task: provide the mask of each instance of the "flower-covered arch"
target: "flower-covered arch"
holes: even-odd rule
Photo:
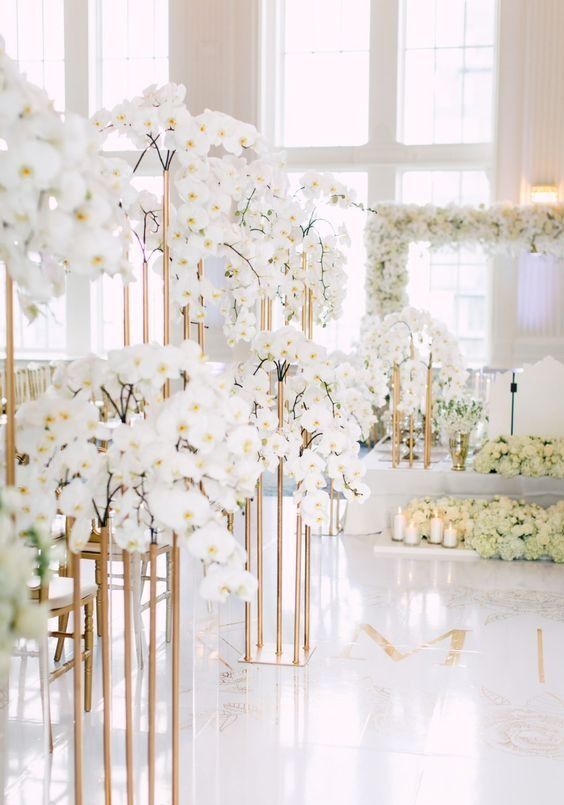
[[[428,242],[433,249],[450,245],[475,244],[490,252],[503,252],[516,255],[523,251],[564,257],[564,205],[544,205],[522,206],[505,203],[485,207],[458,206],[452,205],[445,207],[390,204],[377,205],[376,214],[368,218],[365,231],[367,258],[366,291],[368,313],[383,315],[400,310],[407,304],[407,288],[408,278],[407,265],[410,242]]]

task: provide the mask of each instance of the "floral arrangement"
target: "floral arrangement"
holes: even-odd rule
[[[457,528],[458,534],[465,547],[474,549],[482,558],[500,558],[504,560],[522,559],[533,560],[547,558],[559,563],[564,563],[564,500],[548,508],[505,497],[496,497],[491,500],[477,499],[459,499],[448,497],[436,499],[427,498],[411,500],[406,510],[406,517],[417,525],[422,535],[428,538],[430,533],[430,520],[436,513]]]
[[[456,244],[476,244],[491,252],[502,248],[512,254],[527,251],[553,255],[557,257],[564,257],[564,206],[544,205],[521,206],[504,203],[488,207],[450,206],[446,207],[388,204],[377,205],[377,214],[367,220],[365,235],[367,254],[367,313],[382,315],[401,309],[407,302],[407,261],[410,242],[424,241],[436,248]]]
[[[52,388],[37,400],[22,405],[17,413],[18,449],[29,457],[28,465],[20,468],[18,484],[27,488],[31,497],[45,497],[73,522],[69,541],[72,550],[80,550],[90,538],[92,520],[111,528],[112,537],[123,550],[146,552],[150,540],[168,544],[173,530],[192,553],[207,566],[200,592],[207,597],[222,601],[230,591],[247,600],[255,590],[255,579],[244,570],[244,555],[226,525],[226,513],[235,511],[240,501],[252,494],[261,471],[258,429],[249,423],[250,407],[240,396],[234,395],[225,379],[212,373],[196,343],[188,341],[179,346],[139,345],[111,352],[106,360],[92,355],[58,368]],[[184,388],[161,400],[163,384],[181,380]],[[105,422],[100,414],[105,408],[111,412],[111,421]]]
[[[347,206],[355,202],[346,187],[329,175],[305,174],[296,193],[291,193],[283,155],[269,152],[257,129],[223,113],[207,110],[194,117],[185,106],[185,86],[167,83],[164,87],[149,86],[141,95],[95,115],[91,122],[105,135],[113,129],[125,134],[141,152],[135,170],[149,151],[155,153],[164,171],[174,167],[174,184],[180,203],[172,207],[169,234],[173,301],[180,310],[189,305],[191,321],[202,322],[206,304],[217,304],[224,319],[224,330],[230,344],[252,340],[257,330],[256,301],[281,299],[288,319],[298,317],[306,292],[310,295],[315,321],[323,324],[340,315],[345,285],[343,245],[349,241],[345,229],[334,230],[318,211],[320,203]],[[146,196],[142,204],[131,203],[128,210],[144,263],[160,250],[162,238],[162,217],[157,200]],[[221,257],[225,260],[224,281],[216,286],[203,276],[197,264],[209,257]]]
[[[480,473],[496,473],[508,478],[520,475],[532,477],[548,476],[558,478],[564,478],[564,438],[557,438],[551,439],[534,436],[517,436],[500,436],[495,439],[487,441],[474,457],[474,470]]]
[[[470,434],[479,423],[484,420],[485,414],[484,404],[479,401],[463,397],[446,400],[440,399],[436,402],[435,412],[438,423],[447,435],[457,433]]]
[[[283,459],[286,474],[296,481],[295,501],[299,504],[305,525],[322,525],[326,520],[330,495],[325,491],[327,477],[333,481],[335,491],[361,502],[369,495],[369,487],[361,481],[366,469],[358,456],[361,430],[349,406],[356,400],[350,396],[347,371],[341,372],[327,356],[324,349],[306,338],[301,332],[290,325],[276,331],[257,334],[253,342],[253,356],[236,370],[236,385],[253,405],[253,417],[261,437],[261,456],[264,467],[273,470]],[[278,382],[284,382],[283,424],[279,427],[276,394],[272,392]]]
[[[35,575],[46,581],[49,567],[49,542],[48,532],[40,525],[31,525],[17,490],[4,488],[0,492],[0,683],[8,672],[11,653],[15,641],[20,638],[37,639],[41,636],[46,623],[46,612],[44,608],[31,599],[28,586]]]
[[[23,308],[30,317],[37,315],[38,305],[63,293],[65,272],[70,272],[94,278],[103,273],[120,274],[127,280],[131,275],[126,258],[128,226],[120,201],[132,195],[129,180],[131,171],[124,161],[102,157],[98,152],[98,141],[85,119],[68,111],[63,118],[53,108],[45,92],[29,82],[19,73],[16,63],[6,55],[4,41],[0,37],[0,138],[7,146],[0,150],[0,259],[5,262],[19,292]]]
[[[399,408],[407,416],[423,409],[428,365],[435,367],[433,397],[448,400],[460,397],[465,386],[467,378],[463,358],[456,339],[442,323],[432,318],[428,312],[407,306],[399,312],[389,314],[381,318],[377,316],[366,316],[362,323],[361,336],[356,355],[356,363],[361,369],[361,378],[372,394],[375,408],[382,407],[391,392],[393,364],[399,365],[401,395]]]

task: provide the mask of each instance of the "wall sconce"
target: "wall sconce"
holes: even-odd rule
[[[558,185],[535,185],[531,187],[530,197],[533,204],[557,204],[559,200],[558,193]]]

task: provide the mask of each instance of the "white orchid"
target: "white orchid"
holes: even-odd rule
[[[229,564],[230,589],[247,591],[251,584],[244,575],[234,582],[245,560],[225,526],[225,512],[234,512],[245,498],[252,495],[262,468],[259,452],[262,444],[256,426],[249,424],[250,404],[234,393],[225,376],[215,374],[205,363],[200,349],[194,343],[184,343],[179,347],[145,344],[113,351],[104,359],[91,356],[58,368],[53,387],[38,399],[19,408],[17,445],[30,459],[26,469],[27,497],[49,502],[53,515],[56,502],[60,511],[73,520],[70,536],[70,549],[79,551],[90,538],[92,521],[112,526],[117,544],[125,550],[143,552],[151,540],[168,545],[174,531],[191,552],[212,568],[221,564]],[[162,390],[165,381],[185,386],[163,401]],[[111,418],[107,424],[99,420],[105,410]],[[106,442],[102,452],[93,441],[97,439]]]
[[[120,163],[119,178],[116,170],[117,160],[107,160],[98,153],[96,137],[85,120],[67,111],[63,119],[53,108],[46,94],[23,77],[5,51],[4,41],[0,38],[0,136],[5,145],[0,154],[0,254],[17,286],[24,309],[31,318],[37,313],[38,306],[63,293],[65,272],[96,278],[103,273],[118,274],[129,280],[130,270],[125,259],[127,244],[127,225],[120,201],[133,193],[128,185],[130,173],[126,163]]]

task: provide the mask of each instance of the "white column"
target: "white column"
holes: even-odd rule
[[[196,115],[207,108],[223,111],[247,122],[257,125],[259,76],[259,22],[260,0],[170,0],[170,80],[186,84],[188,91],[188,107]]]
[[[78,3],[74,0],[65,0],[64,10],[65,40],[65,92],[67,109],[85,116],[89,116],[89,101],[87,89],[89,85],[89,56],[88,3]],[[86,354],[93,349],[91,327],[90,281],[86,278],[68,275],[66,285],[66,351],[69,356],[74,357]]]

